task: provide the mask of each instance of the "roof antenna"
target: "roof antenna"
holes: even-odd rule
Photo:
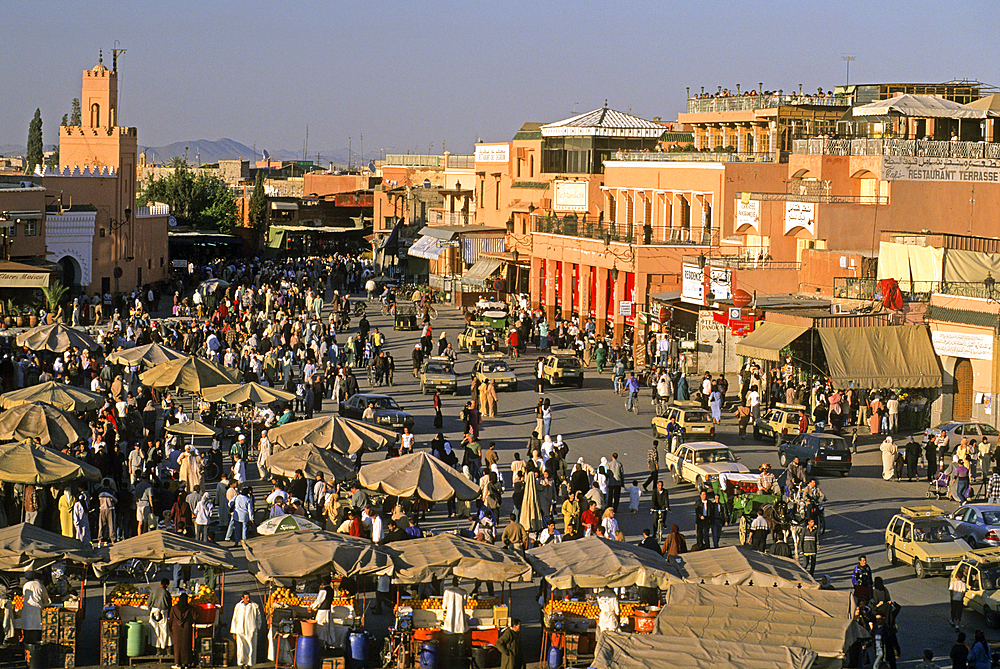
[[[608,106],[608,100],[606,97],[605,102],[605,103],[604,107],[607,108]]]

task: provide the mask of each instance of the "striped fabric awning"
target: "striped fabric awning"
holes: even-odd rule
[[[504,236],[483,236],[463,235],[461,239],[462,241],[462,262],[469,264],[473,264],[477,262],[481,253],[486,252],[495,253],[505,251],[505,240]]]

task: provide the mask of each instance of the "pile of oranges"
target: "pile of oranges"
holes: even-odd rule
[[[429,598],[425,599],[419,599],[407,600],[402,603],[403,606],[409,606],[414,609],[421,609],[425,610],[442,608],[442,599],[438,598]],[[466,599],[466,609],[491,609],[495,606],[500,604],[499,598],[483,598],[481,599]]]
[[[118,584],[111,593],[110,602],[118,606],[126,606],[139,607],[146,606],[148,602],[149,594],[147,590],[143,590],[129,584]]]

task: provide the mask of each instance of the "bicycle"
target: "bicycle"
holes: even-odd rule
[[[380,312],[382,316],[395,316],[395,303],[383,303],[381,307]]]
[[[362,301],[354,301],[354,315],[359,317],[366,316],[366,304]]]
[[[636,391],[632,391],[626,399],[625,407],[626,406],[626,411],[633,412],[637,415],[639,415],[639,405],[638,401],[639,393]]]
[[[656,525],[655,534],[658,543],[662,543],[664,540],[664,516],[668,509],[651,509],[651,511],[654,515],[656,519],[655,521]]]
[[[376,374],[375,369],[373,364],[369,364],[367,368],[367,377],[370,387],[375,387]]]

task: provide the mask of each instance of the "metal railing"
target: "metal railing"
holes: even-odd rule
[[[786,95],[742,95],[721,97],[687,99],[687,113],[703,113],[745,111],[774,108],[783,105],[805,105],[851,107],[851,98],[846,96]]]
[[[699,227],[683,228],[670,228],[650,225],[647,229],[642,221],[635,221],[631,223],[602,220],[594,217],[546,216],[535,217],[533,232],[563,235],[573,237],[603,240],[608,243],[613,242],[650,245],[688,245],[713,247],[718,245],[718,231]]]
[[[472,169],[476,167],[475,155],[463,155],[455,154],[453,155],[449,155],[447,161],[447,167],[454,169]]]
[[[433,155],[401,154],[387,154],[384,165],[397,166],[430,167],[442,167],[443,160],[443,156]]]
[[[767,247],[747,247],[737,254],[716,255],[704,257],[706,265],[713,267],[748,270],[754,269],[781,270],[801,270],[801,262],[778,260],[774,260],[769,253]],[[683,258],[683,263],[696,264],[700,263],[700,257],[686,254]]]
[[[807,202],[826,204],[830,203],[841,204],[876,204],[885,205],[889,204],[889,197],[880,195],[820,195],[788,193],[774,193],[752,192],[749,199],[764,201],[803,202]]]
[[[798,155],[872,156],[938,157],[1000,159],[1000,143],[992,142],[964,142],[913,140],[890,138],[870,139],[866,138],[848,139],[813,138],[793,141],[793,154]]]
[[[464,211],[454,212],[448,212],[436,210],[429,210],[427,217],[427,223],[432,226],[445,225],[469,225],[475,223],[475,211],[463,212]]]
[[[704,151],[694,152],[659,152],[655,151],[647,152],[624,151],[613,154],[606,159],[605,163],[615,161],[683,162],[758,162],[763,163],[786,162],[789,154],[757,153],[715,152]]]
[[[918,281],[897,281],[905,302],[929,302],[931,295],[936,294],[985,299],[1000,299],[1000,289],[994,288],[989,291],[982,282]],[[840,299],[873,300],[882,298],[882,293],[879,289],[879,280],[871,278],[834,277],[834,297]]]

